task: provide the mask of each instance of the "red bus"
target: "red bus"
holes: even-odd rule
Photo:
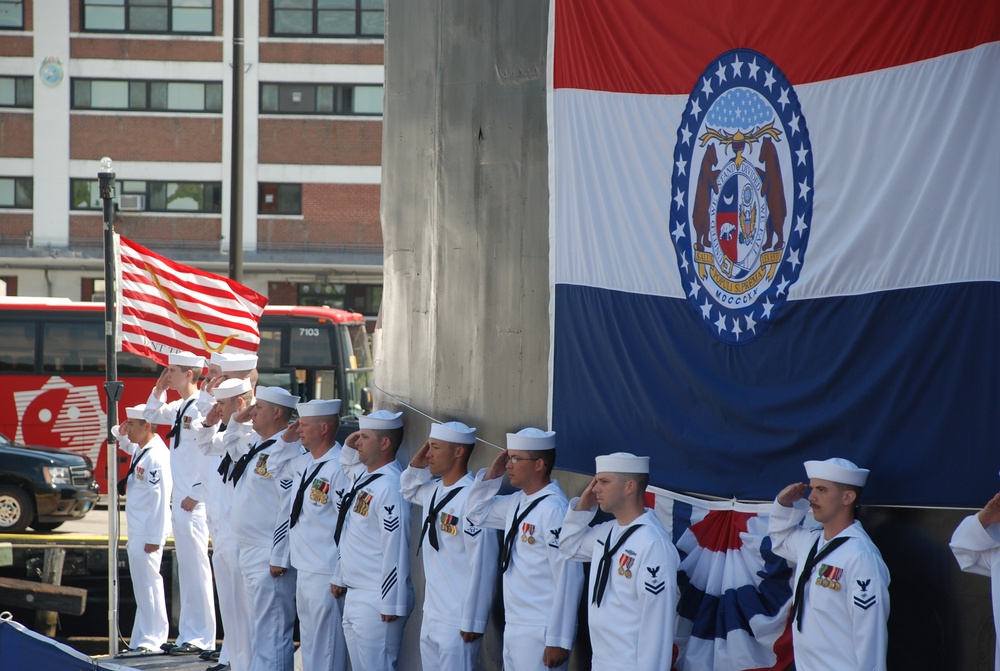
[[[106,493],[106,424],[104,304],[41,298],[0,298],[0,432],[19,443],[61,448],[91,457],[102,492]],[[341,437],[357,427],[357,416],[369,411],[373,360],[363,315],[333,308],[305,306],[267,306],[259,324],[261,339],[258,355],[259,384],[283,387],[305,399],[342,399]],[[117,352],[117,371],[125,387],[119,409],[145,402],[161,370],[155,361],[126,352]],[[120,456],[120,474],[127,472],[127,458]]]

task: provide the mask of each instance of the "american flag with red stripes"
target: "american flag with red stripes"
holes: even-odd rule
[[[169,353],[187,351],[208,356],[213,352],[242,353],[256,353],[260,340],[258,322],[268,298],[230,279],[171,261],[124,237],[118,235],[119,267],[119,297],[122,349],[154,360],[163,365],[167,364]]]

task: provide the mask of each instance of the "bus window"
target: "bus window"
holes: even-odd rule
[[[290,337],[289,359],[291,365],[312,367],[323,366],[334,367],[333,350],[330,338],[332,330],[324,325],[302,326],[293,324],[289,327]]]
[[[281,328],[260,328],[260,342],[257,354],[258,358],[258,370],[272,370],[281,368]],[[284,386],[279,384],[277,385],[264,385],[267,386]]]
[[[106,368],[105,341],[103,323],[66,323],[54,322],[43,325],[42,362],[43,372],[85,372],[90,373],[103,372]]]
[[[34,370],[35,335],[35,324],[31,322],[12,322],[0,324],[0,340],[3,344],[3,348],[0,352],[0,371],[19,371],[30,372]]]
[[[273,386],[284,388],[292,393],[296,393],[292,385],[292,373],[285,371],[279,371],[275,372],[260,372],[257,383],[258,387]]]
[[[158,365],[154,360],[128,352],[123,351],[117,353],[117,370],[119,374],[132,374],[141,375],[158,376]]]
[[[373,363],[366,330],[363,324],[347,325],[342,331],[345,349],[349,354],[348,366],[345,372],[347,406],[342,409],[342,414],[355,415],[360,416],[366,412],[366,397],[372,385]]]

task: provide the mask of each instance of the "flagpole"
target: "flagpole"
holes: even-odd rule
[[[101,168],[98,173],[100,196],[103,202],[104,234],[106,368],[107,430],[108,542],[109,656],[114,657],[118,651],[119,588],[117,566],[119,534],[118,516],[119,502],[117,487],[117,444],[111,429],[118,425],[117,406],[122,394],[122,383],[117,380],[116,342],[117,338],[117,293],[115,265],[116,261],[113,224],[115,188],[115,175],[110,157],[103,157],[101,161]]]

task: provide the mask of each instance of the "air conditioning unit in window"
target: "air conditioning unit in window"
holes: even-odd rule
[[[119,209],[122,211],[143,211],[145,208],[145,195],[129,194],[122,194],[119,199]]]

